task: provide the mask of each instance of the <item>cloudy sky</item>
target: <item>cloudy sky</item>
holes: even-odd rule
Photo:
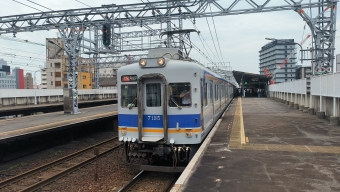
[[[194,44],[215,62],[223,61],[229,62],[233,70],[243,71],[253,73],[259,73],[259,49],[270,41],[264,39],[267,37],[282,39],[293,39],[299,43],[310,33],[310,29],[296,12],[290,11],[271,12],[220,17],[208,18],[208,22],[205,17],[196,19],[196,25],[205,41],[201,41],[197,34],[192,34],[191,38]],[[33,72],[44,66],[46,55],[46,50],[45,46],[29,44],[6,40],[0,38],[0,57],[6,60],[11,67],[17,67],[24,68],[26,72]],[[122,1],[112,0],[111,1],[105,0],[77,0],[30,0],[53,10],[60,10],[80,8],[86,8],[86,4],[92,7],[99,7],[103,4],[121,4],[140,3],[148,0],[126,0]],[[11,0],[0,0],[1,6],[0,17],[5,16],[32,13],[38,12],[38,11]],[[45,38],[56,38],[58,33],[56,29],[48,31],[37,31],[33,33],[18,33],[15,37],[36,43],[45,44]],[[205,64],[210,62],[195,50],[192,50],[191,57]],[[15,0],[43,11],[48,11],[47,9],[38,6],[26,0]],[[192,23],[186,20],[183,27],[185,29],[194,29]],[[336,38],[335,54],[340,54],[339,44],[340,38]],[[132,28],[124,28],[123,31],[139,31],[144,29],[138,27]],[[272,5],[287,5],[283,0],[275,0]],[[217,1],[224,7],[229,6],[231,1]],[[304,43],[303,48],[311,47],[311,38]],[[244,3],[240,3],[238,8],[250,8]],[[224,58],[218,58],[216,52],[220,52],[219,47]],[[40,82],[40,73],[37,71],[37,81]],[[252,0],[260,4],[266,0]],[[218,44],[213,23],[214,22],[218,39]],[[3,36],[13,37],[13,34],[0,35]],[[150,26],[155,29],[160,27],[160,25]],[[16,56],[8,55],[9,54],[16,54]],[[309,0],[305,0],[303,2],[309,2]],[[317,12],[313,12],[314,17]],[[176,25],[178,21],[173,21]],[[338,19],[337,26],[340,24]],[[339,17],[337,12],[337,19]]]

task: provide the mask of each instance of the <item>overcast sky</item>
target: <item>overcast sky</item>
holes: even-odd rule
[[[219,47],[217,42],[212,18],[208,18],[208,22],[210,26],[210,31],[205,17],[196,19],[196,26],[209,46],[203,46],[197,34],[192,34],[191,39],[196,46],[216,62],[222,60],[215,57],[216,53],[210,33],[211,31],[218,53],[220,46],[223,57],[223,61],[230,63],[233,70],[243,71],[253,73],[259,73],[259,52],[262,46],[270,42],[264,38],[269,37],[280,39],[294,39],[298,44],[311,32],[307,25],[304,30],[305,23],[297,13],[291,10],[287,11],[260,13],[218,17],[214,17],[214,21],[219,42]],[[25,72],[33,72],[39,70],[39,67],[44,66],[46,55],[46,48],[43,46],[4,40],[0,38],[0,58],[4,58],[11,67],[17,67],[24,68]],[[0,0],[1,6],[0,17],[5,16],[32,13],[39,12],[11,0]],[[79,8],[85,8],[86,6],[74,0],[31,0],[53,10],[61,10]],[[22,33],[18,33],[15,37],[37,43],[45,44],[45,38],[57,38],[57,30],[41,31]],[[104,4],[120,4],[141,3],[143,0],[126,0],[122,1],[110,0],[81,0],[81,2],[93,7],[98,7]],[[203,56],[193,49],[191,57],[205,64],[210,63]],[[26,0],[15,0],[44,11],[48,11],[47,9],[38,6]],[[335,54],[340,54],[339,45],[340,38],[336,38]],[[183,27],[185,29],[193,29],[194,27],[190,22],[186,20]],[[124,28],[123,31],[139,31],[143,29],[139,27],[132,28]],[[231,0],[217,1],[224,6],[230,5]],[[311,47],[311,38],[303,44],[303,48]],[[276,0],[274,5],[287,5],[283,0]],[[21,56],[21,58],[5,55],[3,53],[14,53]],[[244,4],[240,4],[238,8],[249,8]],[[37,71],[37,80],[40,84],[40,73]],[[266,0],[254,0],[254,1],[260,4]],[[160,26],[155,24],[152,28],[156,29]],[[6,36],[13,37],[12,34],[1,35]],[[338,19],[336,26],[340,24]],[[305,0],[302,2],[309,2],[309,0]],[[173,21],[176,25],[178,21]],[[339,18],[339,12],[336,17]]]

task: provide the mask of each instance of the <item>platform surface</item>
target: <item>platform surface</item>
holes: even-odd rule
[[[229,191],[273,191],[277,192],[298,191],[340,191],[340,126],[330,126],[328,120],[319,119],[314,115],[310,115],[301,111],[267,98],[242,98],[243,119],[245,135],[246,144],[241,144],[241,135],[240,108],[240,102],[237,97],[233,102],[205,151],[197,162],[183,185],[174,187],[172,191],[202,191],[206,192]],[[232,127],[230,143],[228,137],[228,126]]]
[[[59,102],[55,103],[47,103],[34,105],[34,104],[29,105],[25,105],[9,106],[0,106],[0,112],[13,111],[20,111],[24,109],[26,110],[28,109],[32,109],[48,107],[53,106],[63,106],[64,103],[62,102]],[[111,98],[109,99],[88,100],[85,100],[79,101],[79,105],[91,103],[103,102],[110,101],[118,100],[115,98]]]
[[[89,121],[95,119],[117,115],[117,104],[113,104],[111,105],[107,105],[95,107],[79,109],[81,113],[73,115],[71,114],[64,114],[64,112],[58,112],[35,115],[9,119],[4,119],[0,120],[0,140],[7,138],[34,132],[37,132],[45,129],[49,129],[53,128],[85,121]]]

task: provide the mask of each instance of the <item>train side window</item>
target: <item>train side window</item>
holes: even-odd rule
[[[121,107],[125,107],[123,108],[130,107],[137,107],[137,84],[124,84],[126,85],[121,85]]]
[[[217,85],[215,85],[215,101],[219,100],[218,99],[218,92]]]
[[[191,105],[191,87],[190,83],[170,83],[169,86],[169,97],[170,95],[169,102],[169,107],[180,107],[178,106],[186,107],[190,107]]]
[[[213,104],[213,84],[211,81],[210,86],[210,103]]]
[[[207,95],[207,86],[208,86],[206,82],[204,85],[204,106],[207,106],[208,104],[207,98],[208,100]]]
[[[161,84],[159,83],[149,83],[151,84],[146,84],[146,103],[147,107],[160,107],[161,105]]]

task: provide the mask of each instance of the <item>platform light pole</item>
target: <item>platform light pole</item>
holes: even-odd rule
[[[34,92],[34,105],[37,105],[36,90],[37,88],[38,87],[33,88],[35,89]],[[36,72],[41,71],[41,69],[34,72],[34,82],[36,85],[37,86],[36,81]]]

